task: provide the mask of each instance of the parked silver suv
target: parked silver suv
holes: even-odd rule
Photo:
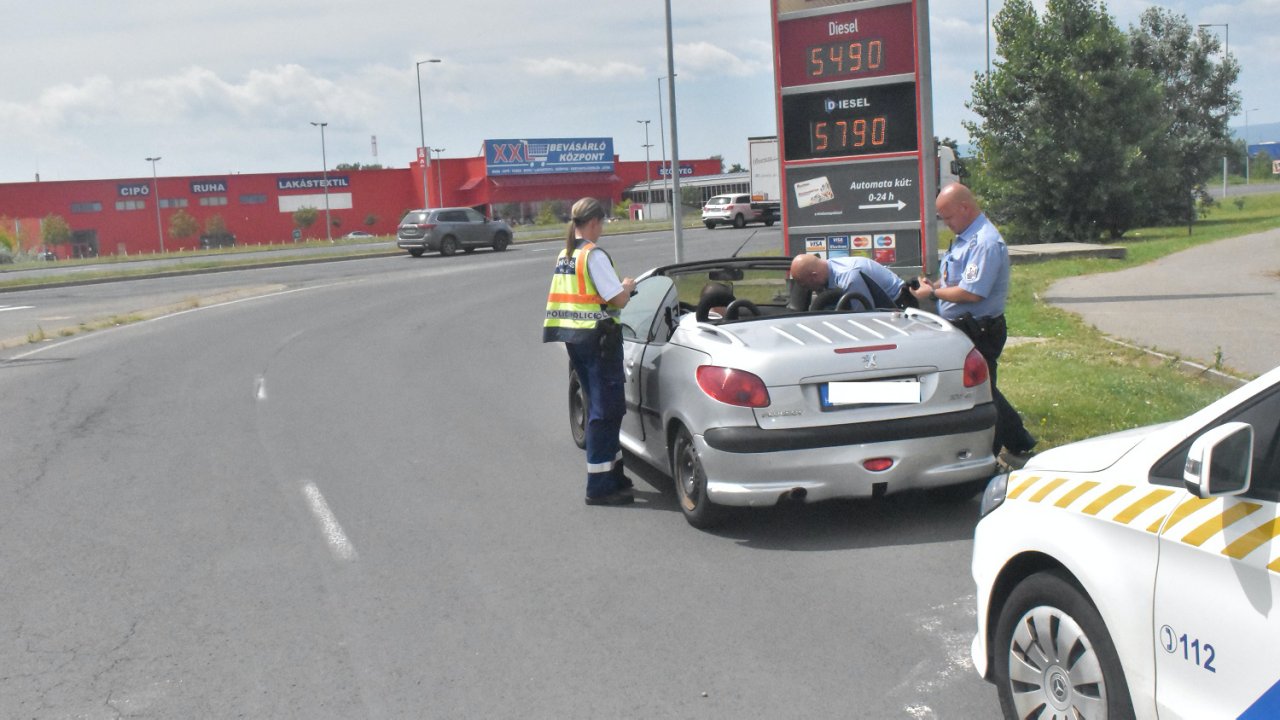
[[[461,249],[469,253],[477,247],[490,247],[497,251],[505,250],[512,240],[512,229],[502,220],[491,220],[471,207],[430,209],[409,211],[400,222],[397,231],[397,246],[408,250],[413,257],[420,257],[425,251],[439,252],[445,256],[451,256]]]

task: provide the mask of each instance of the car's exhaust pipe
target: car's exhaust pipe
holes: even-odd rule
[[[793,502],[797,503],[804,502],[807,495],[807,489],[803,487],[797,487],[790,490],[783,492],[779,499],[779,502]]]

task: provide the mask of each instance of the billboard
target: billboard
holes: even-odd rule
[[[484,141],[487,175],[492,176],[555,173],[598,172],[610,172],[614,171],[612,138],[579,138],[531,139],[501,139]]]

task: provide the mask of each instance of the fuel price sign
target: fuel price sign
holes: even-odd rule
[[[915,47],[912,35],[912,8],[908,3],[856,11],[797,18],[779,23],[779,46],[788,51],[779,55],[779,71],[781,86],[788,87],[855,79],[865,79],[914,72]]]
[[[909,152],[918,150],[918,136],[915,87],[914,82],[856,87],[836,91],[783,95],[782,112],[786,122],[784,128],[785,159],[789,161],[809,159]]]

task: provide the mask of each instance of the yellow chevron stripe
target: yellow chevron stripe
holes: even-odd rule
[[[1118,498],[1133,490],[1135,486],[1125,485],[1121,485],[1113,488],[1085,508],[1082,512],[1089,515],[1096,515],[1101,511],[1107,507]]]
[[[1031,502],[1040,502],[1050,493],[1066,482],[1066,478],[1056,478],[1048,483],[1034,494],[1030,499]]]
[[[1268,565],[1268,569],[1274,572],[1280,573],[1280,557],[1278,557]]]
[[[1152,507],[1169,496],[1173,494],[1172,490],[1161,489],[1151,491],[1143,497],[1126,508],[1114,518],[1116,522],[1123,524],[1127,524],[1131,522],[1139,515],[1146,510]]]
[[[1246,533],[1229,544],[1223,549],[1222,554],[1237,560],[1242,559],[1261,546],[1280,536],[1280,518],[1274,518]]]
[[[1186,500],[1174,510],[1164,528],[1163,533],[1167,533],[1182,520],[1202,508],[1213,502],[1213,499],[1191,498]]]
[[[1038,476],[1033,476],[1029,478],[1015,489],[1007,494],[1007,498],[1012,499],[1017,499],[1023,493],[1036,483],[1041,478]]]
[[[1090,481],[1086,481],[1071,490],[1055,503],[1055,507],[1066,508],[1077,499],[1090,490],[1099,485],[1099,482]]]
[[[1220,514],[1210,519],[1182,538],[1183,542],[1195,547],[1199,547],[1210,538],[1223,530],[1227,527],[1260,509],[1261,505],[1248,502],[1240,502],[1227,508]]]
[[[1146,530],[1149,533],[1153,534],[1158,533],[1165,519],[1165,516],[1159,516],[1150,524]]]

